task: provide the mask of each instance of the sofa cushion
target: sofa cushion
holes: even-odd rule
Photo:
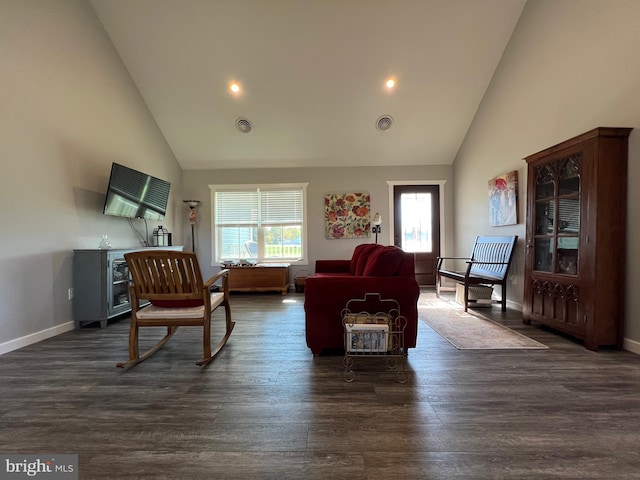
[[[351,262],[350,269],[352,275],[357,276],[362,276],[369,258],[372,253],[377,250],[383,248],[383,246],[378,244],[362,244],[355,247]]]
[[[384,246],[373,252],[369,257],[363,272],[363,276],[375,276],[380,277],[397,275],[404,257],[405,253],[402,249],[394,246]]]

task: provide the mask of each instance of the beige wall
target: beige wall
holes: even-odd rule
[[[196,249],[203,268],[209,269],[208,274],[218,270],[217,264],[212,266],[210,185],[223,184],[239,184],[308,182],[307,193],[309,264],[291,268],[292,278],[298,270],[313,271],[315,259],[343,259],[350,258],[356,244],[374,240],[351,239],[329,240],[324,237],[324,194],[333,192],[368,191],[371,195],[371,207],[373,212],[379,211],[383,218],[383,232],[378,238],[378,242],[384,244],[392,244],[389,225],[389,186],[386,182],[444,182],[442,189],[445,205],[452,206],[451,166],[444,166],[426,166],[347,168],[297,168],[273,169],[189,171],[184,172],[184,194],[188,197],[204,201],[198,208],[197,243]],[[452,238],[451,225],[452,210],[448,207],[445,211],[445,238]],[[190,234],[184,238],[189,245]],[[184,228],[188,229],[188,225],[185,220]],[[450,242],[447,248],[453,248]]]
[[[526,174],[524,157],[598,126],[634,127],[630,139],[629,160],[628,257],[625,347],[640,353],[640,298],[636,293],[640,287],[640,258],[635,253],[635,246],[640,244],[640,125],[640,56],[638,48],[640,44],[640,2],[621,1],[529,0],[463,145],[456,159],[454,168],[455,200],[455,243],[458,253],[466,252],[475,234],[516,234],[525,238],[524,212],[526,193]],[[492,228],[488,226],[486,211],[487,179],[513,169],[518,170],[520,177],[520,224],[513,227]],[[510,298],[515,303],[522,303],[523,241],[520,241]]]
[[[109,234],[114,247],[135,247],[141,245],[125,220],[101,215],[111,162],[116,161],[172,182],[170,205],[167,224],[176,234],[176,242],[182,241],[182,231],[173,228],[174,219],[182,217],[181,170],[90,5],[82,0],[0,0],[0,157],[2,164],[0,179],[0,224],[2,228],[0,256],[0,354],[72,328],[72,303],[67,298],[67,291],[72,285],[72,250],[76,248],[96,248],[102,234]]]

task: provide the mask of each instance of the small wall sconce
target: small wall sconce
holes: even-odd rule
[[[375,243],[377,243],[378,239],[378,234],[381,233],[381,229],[382,219],[381,215],[377,212],[374,216],[372,222],[372,230],[371,228],[372,233],[375,233]]]

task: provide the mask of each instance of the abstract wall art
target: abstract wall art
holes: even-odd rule
[[[498,226],[513,225],[518,223],[518,210],[517,206],[518,182],[518,171],[512,171],[496,177],[488,181],[489,211],[490,226]]]

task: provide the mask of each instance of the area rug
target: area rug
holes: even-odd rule
[[[437,298],[434,294],[424,294],[420,296],[418,306],[419,318],[431,328],[458,349],[544,349],[548,347],[528,337],[495,322],[473,311],[464,312],[463,307],[452,301]]]

